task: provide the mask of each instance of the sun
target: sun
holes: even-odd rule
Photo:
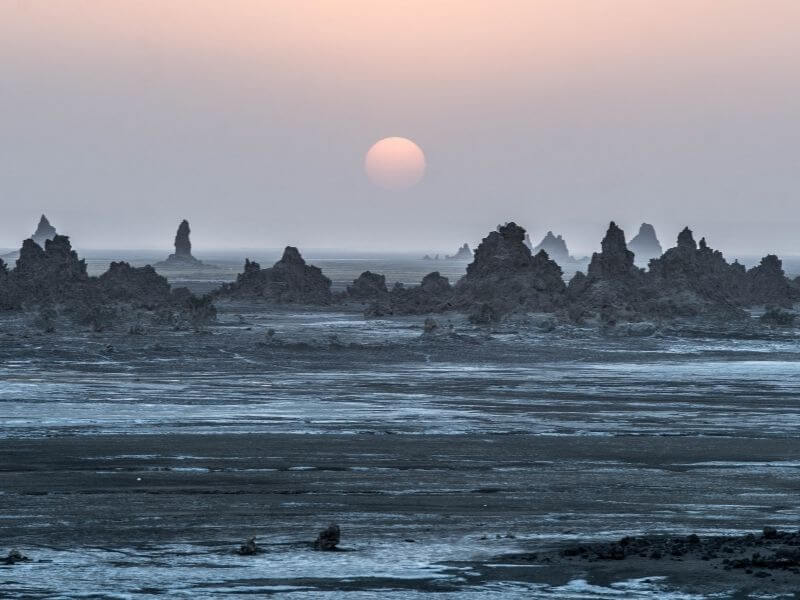
[[[412,140],[402,137],[387,137],[377,142],[367,151],[364,162],[365,172],[373,183],[385,189],[395,190],[408,188],[417,184],[423,178],[426,168],[425,156],[421,148]]]

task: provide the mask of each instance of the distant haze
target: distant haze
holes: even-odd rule
[[[574,254],[587,254],[597,247],[608,220],[615,219],[632,238],[641,221],[653,222],[666,249],[686,223],[726,253],[800,254],[800,3],[795,0],[593,0],[406,0],[400,3],[371,0],[266,0],[4,0],[0,12],[0,247],[13,247],[32,232],[42,211],[81,248],[169,248],[180,218],[191,221],[195,249],[282,246],[454,250],[464,241],[473,245],[499,223],[513,219],[528,228],[535,242],[549,229],[564,235]],[[377,139],[404,135],[419,144],[427,156],[427,174],[417,187],[393,192],[378,188],[363,174],[363,155]]]

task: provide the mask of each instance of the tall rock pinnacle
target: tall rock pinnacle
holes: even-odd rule
[[[174,241],[175,252],[169,255],[167,260],[157,263],[153,266],[164,268],[194,268],[208,266],[191,255],[190,227],[188,221],[183,219],[178,227]]]

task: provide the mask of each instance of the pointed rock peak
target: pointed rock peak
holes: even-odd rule
[[[692,231],[686,226],[678,235],[677,243],[677,247],[684,249],[696,250],[697,246],[695,240],[694,240]]]
[[[628,248],[635,253],[635,260],[639,263],[644,265],[652,258],[660,257],[662,253],[662,248],[658,239],[653,225],[646,223],[642,223],[636,236],[628,242]]]
[[[615,222],[611,221],[607,231],[601,243],[601,246],[604,253],[611,251],[611,252],[623,249],[627,249],[624,232],[617,226]]]
[[[571,260],[566,243],[561,235],[555,236],[552,231],[548,231],[540,243],[531,250],[534,255],[541,250],[545,250],[548,256],[557,262],[562,262]]]
[[[638,234],[639,235],[650,237],[651,235],[654,239],[656,237],[656,233],[653,225],[648,223],[641,223]]]
[[[589,277],[593,279],[620,279],[635,274],[634,263],[634,253],[626,248],[624,232],[612,221],[601,243],[602,252],[593,254],[588,270]]]
[[[279,262],[283,263],[304,265],[306,264],[299,251],[296,247],[287,246],[284,251],[282,257]]]
[[[35,232],[32,236],[32,239],[40,246],[44,247],[45,241],[54,238],[57,232],[55,228],[50,223],[44,214],[41,217]]]
[[[708,246],[706,242],[705,237],[702,237],[699,243],[699,248],[700,250],[704,250],[708,249]]]

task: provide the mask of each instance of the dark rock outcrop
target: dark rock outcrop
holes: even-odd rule
[[[367,310],[366,316],[404,315],[442,312],[453,308],[451,303],[452,287],[446,277],[441,276],[439,272],[432,272],[424,277],[419,286],[406,287],[402,285],[395,285],[391,291],[387,301],[373,303]]]
[[[255,537],[251,537],[246,540],[240,547],[237,551],[237,554],[241,556],[251,556],[256,555],[262,552],[261,548],[257,545]]]
[[[112,262],[107,271],[98,277],[97,281],[100,289],[106,298],[118,302],[133,302],[136,306],[153,307],[169,301],[171,289],[167,279],[157,273],[153,267],[148,265],[136,269],[126,262]]]
[[[454,255],[450,255],[446,256],[446,259],[453,260],[471,260],[473,256],[473,253],[469,247],[468,243],[464,243],[458,250]]]
[[[385,276],[380,274],[365,271],[359,275],[347,289],[347,295],[352,299],[360,301],[374,301],[384,299],[388,296],[389,292],[386,285]]]
[[[270,268],[262,269],[258,263],[246,260],[243,273],[239,274],[235,282],[224,285],[214,294],[221,297],[240,297],[259,298],[276,303],[327,305],[332,302],[331,282],[318,267],[306,264],[296,247],[287,246],[281,259]]]
[[[19,296],[19,306],[26,302],[34,302],[38,304],[58,302],[80,293],[89,279],[84,260],[78,258],[77,254],[72,248],[68,237],[57,235],[51,240],[46,240],[44,249],[31,239],[24,240],[15,268],[10,275],[11,283]]]
[[[543,250],[533,256],[524,242],[526,230],[512,222],[499,227],[482,240],[475,252],[473,261],[467,268],[467,274],[456,284],[453,303],[456,307],[478,316],[492,314],[497,318],[514,311],[553,311],[558,307],[565,290],[561,269]]]
[[[612,221],[601,243],[601,252],[593,254],[586,276],[578,271],[569,284],[567,291],[568,305],[564,307],[567,318],[574,322],[582,322],[584,318],[594,315],[599,316],[602,326],[613,327],[620,320],[638,320],[637,307],[640,300],[644,276],[643,271],[634,265],[634,255],[626,246],[624,232]]]
[[[679,234],[676,247],[668,249],[661,257],[650,261],[647,295],[644,310],[648,313],[663,317],[709,315],[730,318],[740,318],[745,316],[739,306],[746,304],[748,284],[744,267],[738,263],[730,264],[725,260],[721,252],[711,249],[706,243],[704,238],[697,244],[688,226]]]
[[[653,225],[646,223],[642,223],[638,232],[627,244],[628,249],[632,251],[635,255],[634,260],[640,266],[647,266],[649,260],[662,256],[663,251],[658,239]]]
[[[0,308],[8,310],[28,309],[37,311],[42,330],[52,331],[59,315],[62,314],[81,324],[89,325],[98,332],[119,325],[126,312],[141,309],[152,312],[161,311],[159,319],[169,321],[174,327],[186,323],[197,327],[215,318],[216,311],[209,297],[198,298],[185,289],[171,290],[167,280],[156,273],[152,267],[133,268],[127,262],[112,263],[108,271],[99,277],[88,277],[85,263],[72,248],[67,236],[56,235],[52,240],[46,240],[44,249],[30,239],[24,241],[16,267],[9,272],[4,265],[0,270]]]
[[[29,562],[32,560],[20,552],[19,550],[14,549],[9,551],[8,555],[2,559],[2,563],[6,565],[13,565],[17,563],[25,562]]]
[[[775,255],[770,254],[762,258],[760,264],[747,271],[747,280],[748,284],[747,303],[779,306],[785,308],[791,308],[797,297],[797,292],[786,277],[782,267],[782,261]]]
[[[321,531],[313,544],[313,549],[321,551],[333,551],[337,549],[337,545],[340,543],[341,533],[340,527],[336,524],[330,524],[327,528]]]
[[[640,270],[634,266],[634,253],[627,249],[624,232],[612,221],[601,243],[601,253],[593,253],[587,274],[591,280],[626,281],[640,276]]]
[[[169,255],[166,260],[156,263],[155,267],[166,268],[193,268],[205,266],[202,262],[195,258],[191,253],[190,228],[187,220],[182,220],[177,230],[174,242],[175,252]]]
[[[575,262],[569,253],[566,243],[561,235],[555,236],[552,231],[548,231],[540,243],[532,249],[532,254],[535,255],[540,251],[544,250],[550,258],[560,265]]]

